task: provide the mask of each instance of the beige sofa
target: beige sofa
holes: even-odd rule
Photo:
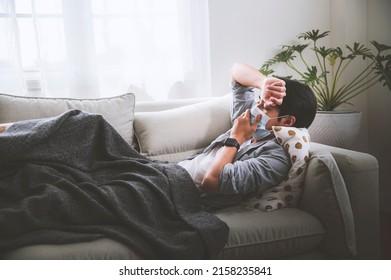
[[[223,259],[374,259],[380,258],[379,247],[379,225],[378,164],[375,158],[368,154],[328,146],[316,143],[311,143],[309,163],[304,178],[304,189],[300,197],[299,204],[297,208],[285,208],[269,212],[241,205],[231,207],[213,212],[217,217],[226,222],[230,230],[227,244],[216,258]],[[153,160],[166,161],[179,161],[201,150],[217,136],[230,128],[230,96],[214,98],[147,102],[136,103],[133,93],[115,97],[90,100],[17,97],[0,93],[0,125],[21,120],[53,116],[74,108],[103,115],[117,130],[129,144],[139,150],[141,154]],[[2,255],[2,259],[136,259],[141,257],[136,252],[116,241],[107,238],[89,242],[60,245],[37,245],[20,248]]]

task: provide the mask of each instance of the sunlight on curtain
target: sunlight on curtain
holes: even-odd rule
[[[0,92],[22,95],[39,96],[88,98],[118,95],[132,90],[137,94],[137,100],[180,98],[206,96],[210,96],[209,42],[207,0],[201,0],[54,0],[0,0]]]

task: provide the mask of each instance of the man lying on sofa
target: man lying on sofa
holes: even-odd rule
[[[231,73],[233,100],[231,112],[232,129],[220,136],[207,147],[203,153],[192,159],[182,161],[178,163],[188,171],[196,185],[202,190],[206,191],[203,195],[205,204],[214,207],[223,207],[240,203],[245,194],[262,192],[267,189],[277,185],[286,177],[291,166],[291,162],[289,156],[275,138],[271,130],[271,126],[294,126],[300,128],[308,128],[316,115],[316,99],[313,92],[308,86],[292,80],[273,78],[267,78],[254,68],[242,63],[237,63],[232,66]],[[254,89],[255,87],[261,90],[260,100],[256,103]]]
[[[62,244],[89,241],[105,237],[114,239],[128,246],[145,258],[170,258],[179,259],[202,258],[217,254],[225,244],[228,234],[228,226],[212,214],[203,211],[193,180],[202,188],[213,194],[219,193],[223,203],[233,203],[233,199],[247,192],[260,191],[277,184],[287,175],[291,160],[269,132],[271,125],[307,127],[315,116],[315,100],[311,91],[300,83],[265,78],[254,69],[242,64],[236,64],[232,70],[234,98],[232,116],[234,124],[230,131],[216,139],[201,155],[190,161],[180,162],[192,175],[193,181],[186,170],[175,164],[159,164],[146,159],[133,149],[127,143],[102,116],[74,110],[69,111],[57,117],[17,122],[0,135],[0,257],[8,251],[25,246],[40,244]],[[251,125],[249,109],[255,104],[252,86],[265,89],[258,107],[272,119],[266,123],[267,117],[258,115]],[[251,138],[258,125],[263,123],[267,126],[255,133],[255,140]],[[213,198],[214,195],[206,195],[206,199]],[[194,174],[193,169],[201,170]]]

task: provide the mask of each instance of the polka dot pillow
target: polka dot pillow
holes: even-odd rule
[[[278,185],[250,199],[244,203],[245,206],[259,209],[265,211],[271,211],[287,207],[297,207],[300,196],[302,191],[305,172],[309,158],[310,139],[309,134],[307,129],[303,128],[285,127],[275,126],[273,129],[276,139],[284,148],[289,153],[292,164],[291,168],[286,179]]]

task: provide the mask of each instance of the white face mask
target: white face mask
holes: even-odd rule
[[[271,118],[268,116],[260,109],[255,105],[251,110],[251,122],[252,124],[254,120],[257,115],[261,114],[262,116],[259,124],[258,125],[257,129],[254,134],[253,137],[256,139],[261,139],[267,136],[271,133],[270,131],[266,129],[266,126],[269,120],[272,119],[277,119],[282,117],[286,117],[287,115],[276,117]]]
[[[259,128],[264,129],[265,129],[267,124],[270,119],[270,117],[266,115],[263,111],[256,106],[254,106],[251,110],[251,122],[253,122],[256,116],[260,114],[262,115],[260,122],[258,126]]]

